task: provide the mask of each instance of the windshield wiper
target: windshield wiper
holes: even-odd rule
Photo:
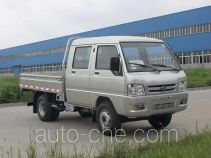
[[[150,65],[162,67],[169,68],[178,72],[180,71],[180,70],[170,66],[162,64],[152,64]]]
[[[152,69],[152,70],[160,72],[161,71],[148,65],[141,64],[135,63],[127,63],[130,64],[137,65],[143,67]]]

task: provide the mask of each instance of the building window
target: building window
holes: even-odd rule
[[[162,38],[160,39],[164,38],[178,36],[182,36],[192,34],[194,34],[206,32],[211,32],[211,23],[207,23],[205,24],[195,25],[183,27],[177,28],[166,30],[161,31],[157,32],[153,32],[143,33],[139,36],[142,36],[156,38]]]
[[[207,63],[211,63],[211,50],[206,50],[208,51],[202,51],[186,52],[181,52],[175,53],[179,56],[179,60],[180,64],[196,64]]]
[[[191,30],[191,27],[187,27],[185,28],[186,30],[186,34],[190,34]]]
[[[179,36],[179,29],[175,29],[175,36]]]
[[[209,23],[208,28],[208,32],[211,32],[211,23]]]
[[[209,32],[209,24],[204,24],[206,25],[202,25],[204,26],[203,30],[205,31],[203,32]]]
[[[202,31],[202,25],[198,25],[198,31],[196,32],[201,33]]]
[[[12,55],[0,57],[0,61],[3,61],[14,60],[18,58],[24,58],[38,56],[46,55],[51,54],[60,53],[64,53],[65,51],[65,47],[60,47],[56,48],[53,48],[44,50],[29,52],[31,53],[20,53]]]
[[[174,36],[174,29],[171,29],[170,32],[170,36]]]

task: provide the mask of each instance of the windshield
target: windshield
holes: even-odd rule
[[[158,70],[159,71],[178,71],[181,69],[178,63],[175,59],[173,55],[163,43],[153,43],[133,42],[122,42],[121,45],[126,64],[129,73],[130,72],[137,72],[150,71],[154,71]]]

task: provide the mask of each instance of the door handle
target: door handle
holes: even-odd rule
[[[72,73],[76,73],[76,71],[72,71]]]
[[[99,72],[94,72],[94,74],[99,75]]]

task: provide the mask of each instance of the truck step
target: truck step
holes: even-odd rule
[[[69,111],[73,112],[76,111],[76,107],[71,104],[67,102],[64,102],[64,105],[66,109],[64,110]]]

